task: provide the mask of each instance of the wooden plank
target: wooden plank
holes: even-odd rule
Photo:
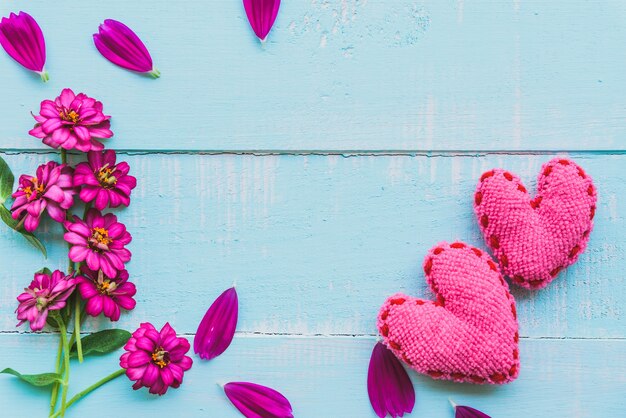
[[[196,417],[239,417],[238,413],[229,403],[216,383],[240,380],[246,380],[268,385],[280,390],[289,398],[296,417],[375,417],[367,398],[366,380],[369,357],[375,341],[371,338],[348,338],[236,337],[232,345],[224,355],[210,362],[202,362],[194,356],[194,366],[186,375],[182,386],[158,399],[144,391],[135,392],[124,375],[83,400],[68,412],[67,418],[98,415],[105,409],[110,416],[127,417],[132,412],[141,416]],[[453,415],[447,398],[484,410],[494,417],[570,417],[574,418],[621,417],[626,406],[623,395],[625,384],[626,342],[622,340],[535,340],[521,340],[522,369],[518,380],[503,387],[482,386],[436,381],[410,372],[416,391],[416,405],[412,416],[448,418]],[[29,336],[1,335],[0,340],[3,351],[2,363],[27,372],[49,371],[53,362],[55,341],[50,335]],[[0,391],[3,395],[3,409],[7,416],[41,416],[47,409],[49,394],[43,390],[31,390],[12,377],[0,375]],[[117,354],[91,359],[79,366],[73,366],[70,395],[118,368]]]
[[[134,238],[130,247],[134,256],[128,267],[139,290],[137,310],[121,319],[121,327],[133,327],[142,320],[171,321],[180,324],[179,332],[194,332],[206,308],[222,290],[237,282],[241,303],[240,331],[268,333],[374,335],[376,311],[387,296],[398,291],[429,297],[420,267],[427,250],[440,241],[460,239],[484,249],[473,215],[472,203],[474,187],[481,173],[492,167],[504,167],[521,175],[531,191],[540,166],[552,156],[491,154],[475,156],[343,156],[125,155],[135,175],[141,173],[131,208],[119,212],[120,221],[126,223]],[[626,338],[626,324],[623,301],[626,297],[622,273],[625,269],[624,209],[626,194],[623,172],[626,155],[576,155],[577,160],[597,182],[599,197],[596,224],[588,249],[576,264],[544,290],[535,293],[515,288],[522,336]],[[15,297],[45,261],[13,232],[0,227],[0,330],[14,330]],[[45,223],[43,238],[50,248],[49,267],[65,268],[65,251],[59,226]],[[30,173],[49,156],[37,154],[3,155],[17,173]],[[107,326],[109,322],[91,321],[89,328]]]
[[[33,2],[22,0],[0,6],[2,14],[21,9],[28,10],[40,23],[46,35],[51,81],[46,85],[1,54],[0,73],[3,77],[0,134],[0,149],[44,148],[38,141],[26,135],[33,122],[28,112],[37,110],[40,100],[54,97],[66,86],[103,100],[117,136],[109,142],[114,148],[136,150],[626,150],[626,108],[622,102],[626,92],[626,55],[618,53],[626,42],[626,4],[622,1],[490,1],[341,0],[284,2],[268,43],[262,47],[251,33],[240,1],[176,1],[154,0],[147,9],[143,3],[113,0],[94,5],[90,2]],[[134,28],[145,41],[164,76],[156,81],[123,71],[106,62],[92,46],[91,35],[102,20],[109,17],[121,19]]]

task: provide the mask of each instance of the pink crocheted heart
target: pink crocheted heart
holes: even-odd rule
[[[505,275],[521,286],[534,289],[544,288],[562,269],[574,263],[586,247],[593,225],[597,196],[592,180],[577,164],[567,159],[554,159],[544,165],[538,178],[538,191],[535,198],[531,198],[517,176],[500,169],[491,170],[482,175],[475,194],[475,212],[486,242],[500,263]]]
[[[434,378],[463,382],[501,384],[510,382],[518,376],[519,368],[518,342],[519,338],[515,302],[497,267],[488,254],[460,242],[451,244],[441,243],[432,249],[425,259],[424,266],[427,281],[436,296],[436,301],[423,300],[401,294],[397,294],[387,299],[380,310],[377,324],[384,343],[396,356],[418,372],[427,374]]]

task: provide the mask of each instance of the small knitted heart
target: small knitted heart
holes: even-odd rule
[[[508,292],[508,286],[488,254],[460,242],[451,244],[441,243],[432,249],[425,259],[424,266],[427,281],[436,296],[436,301],[424,300],[401,294],[397,294],[387,299],[380,310],[377,324],[384,343],[396,356],[418,372],[426,374],[436,379],[446,379],[460,382],[501,384],[510,382],[518,376],[519,368],[518,342],[519,338],[514,297]]]
[[[505,275],[521,286],[533,289],[543,288],[558,275],[561,270],[574,263],[586,247],[593,225],[597,196],[592,180],[577,164],[567,159],[554,159],[544,164],[538,178],[537,194],[533,200],[518,177],[502,169],[495,169],[482,174],[474,199],[475,213],[486,242],[500,263]]]

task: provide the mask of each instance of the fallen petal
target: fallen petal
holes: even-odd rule
[[[480,411],[468,406],[464,406],[456,405],[454,402],[450,401],[455,411],[455,418],[491,418],[490,416]]]
[[[231,382],[226,384],[223,388],[227,396],[233,405],[247,418],[293,418],[292,407],[288,400],[281,394],[277,391],[271,388],[253,383],[247,382]]]
[[[266,38],[274,23],[280,6],[280,0],[243,0],[244,7],[251,26],[256,35],[262,42],[266,40]]]
[[[231,343],[235,332],[238,319],[238,298],[236,290],[233,287],[223,292],[212,304],[201,321],[194,339],[194,352],[200,356],[200,358],[210,360],[222,354],[228,347]]]
[[[410,413],[413,409],[415,404],[415,392],[411,381],[405,369],[395,355],[380,342],[375,345],[372,353],[369,365],[367,386],[370,401],[373,408],[378,417],[383,418],[389,414],[392,418],[401,417],[406,413]]]
[[[17,62],[26,68],[39,74],[44,82],[49,80],[48,74],[44,69],[46,58],[46,50],[44,37],[41,29],[35,20],[27,13],[22,11],[17,14],[11,13],[8,18],[3,17],[0,22],[0,44],[8,54]]]

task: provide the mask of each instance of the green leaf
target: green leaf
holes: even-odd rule
[[[3,204],[6,200],[12,193],[13,186],[14,182],[14,176],[11,170],[5,161],[0,156],[0,204]]]
[[[52,272],[49,268],[45,267],[43,267],[43,268],[35,272],[35,274],[42,274],[51,275],[52,273]]]
[[[21,374],[15,370],[10,368],[5,368],[4,370],[0,371],[0,373],[10,374],[17,377],[21,380],[31,385],[36,386],[47,386],[57,382],[62,383],[62,378],[60,374],[54,373],[28,374]]]
[[[112,352],[124,346],[131,336],[131,333],[125,330],[119,329],[107,329],[86,336],[81,339],[83,355],[85,356],[91,354],[104,354]],[[74,344],[70,351],[70,355],[75,356],[76,354],[76,344]]]
[[[37,237],[33,234],[21,228],[18,232],[30,243],[36,248],[40,250],[46,259],[47,257],[47,252],[45,247]],[[0,219],[12,229],[14,230],[19,222],[12,218],[10,212],[4,205],[0,205]]]

